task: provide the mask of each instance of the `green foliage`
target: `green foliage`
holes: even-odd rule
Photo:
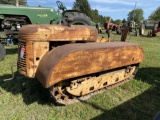
[[[73,5],[73,9],[76,9],[84,13],[91,18],[92,18],[92,11],[90,5],[87,0],[76,0]]]
[[[112,22],[114,21],[110,18],[112,17],[106,16],[104,16],[100,15],[97,9],[93,9],[95,10],[91,9],[89,2],[87,1],[89,0],[76,0],[73,5],[73,9],[75,9],[80,11],[84,13],[91,18],[93,22],[98,23],[110,22],[108,21]]]
[[[99,21],[100,23],[104,23],[105,21],[104,22],[104,17],[101,15],[99,15]]]
[[[16,0],[1,0],[0,3],[1,4],[10,4],[15,5],[16,4]],[[19,4],[22,5],[27,5],[27,0],[19,0]]]
[[[138,8],[134,10],[133,10],[128,13],[128,19],[127,17],[128,21],[133,21],[137,23],[138,24],[140,24],[144,18],[143,15],[144,11],[142,9]]]
[[[149,19],[156,21],[159,21],[160,19],[160,7],[158,7],[154,12],[153,11],[149,17]]]
[[[105,22],[107,22],[111,21],[111,17],[109,16],[105,16],[104,19]]]
[[[99,14],[97,9],[93,10],[92,11],[92,20],[97,23],[100,22],[99,19]]]
[[[113,23],[120,25],[122,24],[122,20],[118,19],[116,19],[116,21],[115,19]]]

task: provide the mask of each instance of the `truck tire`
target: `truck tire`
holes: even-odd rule
[[[67,14],[62,17],[61,20],[61,24],[67,26],[68,24],[67,19],[69,18],[70,20],[70,18],[74,20],[70,23],[73,25],[84,25],[93,26],[93,23],[89,17],[82,13],[76,12],[67,12]]]
[[[3,45],[0,43],[0,61],[3,59],[6,54],[6,51]]]

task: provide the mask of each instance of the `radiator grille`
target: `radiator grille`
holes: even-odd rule
[[[24,42],[20,42],[19,40],[18,47],[18,70],[22,72],[26,72],[26,43]],[[24,51],[23,56],[22,54],[22,46]]]

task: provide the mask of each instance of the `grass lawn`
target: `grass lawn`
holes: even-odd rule
[[[4,60],[0,62],[0,120],[63,120],[89,120],[87,119],[96,120],[152,120],[156,114],[160,111],[160,38],[158,33],[158,37],[152,37],[148,38],[145,36],[128,36],[127,41],[128,42],[139,44],[141,45],[144,51],[145,55],[145,60],[142,64],[141,62],[138,72],[133,80],[113,89],[108,90],[100,94],[94,96],[86,101],[67,106],[58,106],[55,104],[50,96],[49,91],[43,88],[39,82],[35,79],[31,79],[24,77],[20,76],[16,76],[14,80],[5,82],[4,83],[2,79],[11,77],[10,69],[11,65],[16,64],[17,58],[17,46],[7,47],[7,54]],[[111,40],[115,41],[120,39],[120,35],[115,35],[114,32],[111,36]],[[106,36],[106,34],[101,34],[100,36]]]

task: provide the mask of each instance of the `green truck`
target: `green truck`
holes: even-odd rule
[[[59,1],[56,1],[56,2],[58,6],[58,10],[56,11],[54,8],[50,7],[38,7],[28,6],[10,5],[6,5],[0,4],[0,44],[3,43],[8,36],[8,35],[12,35],[14,40],[16,41],[18,38],[18,33],[19,29],[25,25],[30,24],[62,24],[60,25],[77,24],[88,25],[92,26],[93,24],[93,23],[89,17],[79,11],[75,10],[67,10],[63,3]],[[2,53],[4,46],[2,49],[1,44],[0,49],[0,60],[2,60],[5,55],[4,56],[4,52]],[[61,10],[62,12],[62,13],[60,12]]]

